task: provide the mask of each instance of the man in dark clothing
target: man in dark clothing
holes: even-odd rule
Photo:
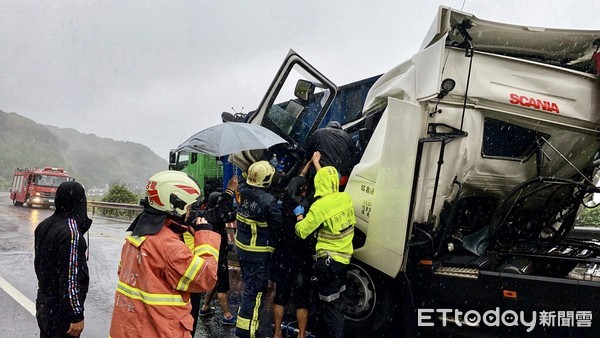
[[[58,188],[56,193],[54,214],[40,223],[35,230],[35,270],[38,280],[38,289],[36,301],[36,316],[40,330],[40,337],[79,337],[84,328],[84,304],[89,284],[89,275],[86,257],[87,245],[83,234],[88,231],[92,222],[87,215],[87,205],[85,191],[81,184],[74,182],[64,182]]]
[[[311,155],[318,150],[321,154],[320,165],[323,167],[328,166],[332,166],[336,168],[341,175],[340,182],[340,187],[342,191],[346,184],[351,171],[356,162],[357,148],[355,143],[350,135],[342,129],[340,123],[336,121],[330,121],[325,128],[319,129],[311,135],[307,144],[307,153]]]
[[[217,278],[217,282],[214,289],[206,293],[201,310],[199,302],[200,298],[198,294],[193,294],[191,299],[192,303],[194,320],[196,320],[198,314],[202,317],[214,313],[214,309],[210,307],[210,303],[213,297],[216,293],[224,315],[220,322],[225,325],[235,325],[236,318],[230,311],[227,294],[230,289],[229,278],[228,255],[229,250],[226,224],[235,221],[235,213],[233,210],[233,199],[234,195],[237,190],[237,176],[234,176],[228,183],[227,189],[224,193],[218,192],[213,192],[208,196],[206,208],[204,214],[204,218],[213,226],[213,230],[221,235],[221,241],[219,251]],[[194,314],[194,309],[197,309]],[[195,330],[192,332],[192,336]]]
[[[312,271],[312,250],[309,240],[304,240],[296,236],[295,231],[296,217],[294,209],[301,204],[306,211],[308,207],[307,200],[302,196],[306,191],[305,186],[306,180],[302,173],[301,176],[292,178],[280,200],[284,222],[283,228],[273,229],[274,236],[276,241],[276,248],[272,258],[272,279],[276,284],[276,288],[273,303],[274,325],[274,338],[283,338],[281,327],[286,305],[290,304],[295,307],[298,326],[298,338],[305,338],[309,311],[311,304],[310,292]]]
[[[240,183],[238,190],[239,199],[236,218],[237,222],[236,244],[244,287],[242,294],[242,303],[238,313],[236,328],[236,336],[242,338],[256,337],[259,326],[259,314],[261,306],[264,302],[264,294],[268,286],[270,257],[274,249],[274,244],[270,233],[272,229],[281,227],[282,221],[282,214],[275,197],[266,191],[272,181],[276,170],[266,161],[258,161],[248,168],[246,182]]]

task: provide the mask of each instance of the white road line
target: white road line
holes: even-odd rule
[[[35,317],[36,310],[35,303],[30,300],[18,290],[9,283],[4,279],[0,276],[0,288],[1,288],[24,308]]]

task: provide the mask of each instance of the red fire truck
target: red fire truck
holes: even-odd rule
[[[10,198],[13,202],[13,204],[19,206],[24,205],[28,207],[36,205],[47,208],[54,205],[54,201],[57,188],[61,183],[73,180],[64,168],[46,167],[42,168],[17,168],[15,171],[10,192]]]

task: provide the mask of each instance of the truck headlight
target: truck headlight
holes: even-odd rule
[[[41,196],[41,193],[40,192],[36,192],[35,195],[36,196]]]

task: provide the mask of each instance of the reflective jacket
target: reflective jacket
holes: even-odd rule
[[[237,249],[238,257],[239,261],[262,262],[267,261],[274,250],[274,244],[270,232],[269,227],[280,227],[283,221],[280,208],[277,204],[277,200],[273,196],[263,189],[253,187],[245,183],[241,183],[238,187],[238,192],[239,200],[236,218],[237,222],[237,229],[235,241]]]
[[[221,235],[209,230],[195,231],[193,251],[183,242],[182,235],[175,232],[168,227],[171,221],[168,217],[158,233],[147,236],[128,236],[122,250],[118,272],[119,280],[115,296],[114,307],[109,336],[114,338],[129,337],[191,337],[193,322],[191,313],[190,293],[205,292],[212,289],[216,282],[218,250]]]
[[[317,173],[314,180],[316,190],[315,195],[316,201],[311,205],[305,218],[297,223],[295,227],[297,235],[302,238],[306,238],[316,231],[317,242],[316,247],[316,257],[325,257],[329,255],[334,260],[343,264],[349,264],[353,251],[352,242],[354,231],[354,225],[356,221],[352,201],[349,195],[344,192],[338,192],[339,186],[339,179],[337,171],[334,167],[329,166],[321,168]]]

